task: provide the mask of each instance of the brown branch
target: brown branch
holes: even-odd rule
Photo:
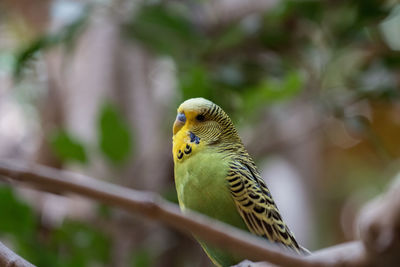
[[[358,219],[360,233],[360,237],[365,245],[371,260],[375,266],[399,266],[400,258],[399,250],[400,252],[400,174],[398,174],[393,183],[389,188],[388,192],[372,201],[362,209],[361,213]]]
[[[354,242],[342,243],[342,244],[326,248],[316,251],[312,255],[308,256],[311,261],[320,262],[324,262],[323,266],[349,266],[353,267],[360,266],[370,266],[370,260],[367,255],[367,253],[362,242],[358,241],[352,241]]]
[[[42,190],[53,192],[73,193],[100,201],[100,202],[122,208],[132,212],[138,213],[155,220],[160,221],[178,230],[195,235],[206,241],[227,249],[255,261],[267,261],[276,264],[287,266],[310,266],[305,259],[298,256],[285,253],[275,246],[245,232],[228,225],[194,212],[190,212],[182,214],[178,206],[161,199],[158,195],[150,192],[146,192],[129,189],[88,177],[70,172],[62,171],[47,167],[34,164],[17,163],[14,161],[0,160],[0,175],[31,185]]]
[[[0,266],[5,267],[36,267],[27,261],[16,254],[2,243],[0,241]]]
[[[400,186],[388,193],[379,207],[372,214],[379,214],[363,220],[365,232],[361,231],[363,242],[358,241],[342,244],[318,251],[307,257],[301,257],[283,252],[277,247],[247,233],[220,222],[211,219],[195,212],[181,213],[178,206],[161,199],[157,194],[134,190],[122,187],[70,172],[58,170],[34,164],[17,163],[0,159],[0,175],[25,183],[43,190],[77,194],[86,197],[133,212],[141,214],[147,217],[164,223],[180,231],[193,234],[206,241],[234,252],[254,261],[264,261],[281,266],[313,267],[318,266],[368,266],[378,263],[371,256],[371,252],[379,256],[387,256],[388,250],[393,252],[390,256],[389,266],[393,266],[400,257],[396,252],[399,234],[400,215]],[[371,231],[376,231],[384,234],[389,227],[391,235],[390,243],[384,242],[384,249],[378,246],[378,250],[369,248],[374,246],[363,244],[371,244],[362,236],[371,236]],[[382,216],[393,223],[380,224]],[[268,266],[265,262],[253,266]],[[380,262],[389,263],[381,258]],[[247,263],[241,266],[252,266]],[[384,212],[380,206],[384,204]]]
[[[370,259],[366,256],[366,251],[361,241],[354,241],[330,247],[314,252],[310,255],[306,257],[307,266],[340,267],[365,267],[372,266],[370,263]],[[234,267],[271,267],[277,265],[272,265],[266,262],[251,262],[246,260]]]

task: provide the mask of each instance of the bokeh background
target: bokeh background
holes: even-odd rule
[[[92,0],[81,1],[65,0],[0,0],[0,157],[35,162],[62,169],[67,169],[132,188],[157,192],[170,201],[176,201],[171,154],[171,129],[178,105],[187,98],[200,96],[210,99],[225,109],[234,121],[250,153],[256,161],[285,219],[301,243],[312,251],[356,238],[355,219],[361,206],[383,191],[399,169],[400,143],[400,6],[394,1],[366,0],[337,0],[303,1],[263,0],[168,1]],[[135,266],[212,266],[194,239],[183,235],[160,224],[80,197],[46,193],[2,183],[0,187],[0,240],[37,266]]]

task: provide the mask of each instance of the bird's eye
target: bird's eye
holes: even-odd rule
[[[196,120],[201,122],[205,120],[205,119],[204,115],[199,114],[199,115],[196,116]]]

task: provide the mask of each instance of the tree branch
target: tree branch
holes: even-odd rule
[[[354,241],[352,242],[344,243],[334,246],[326,248],[316,251],[308,257],[309,260],[317,262],[324,262],[323,266],[347,266],[352,267],[361,266],[365,267],[370,265],[368,257],[366,251],[362,242],[358,241]]]
[[[360,233],[360,237],[364,244],[374,266],[398,266],[400,261],[400,187],[400,174],[398,174],[389,188],[387,193],[378,197],[365,206],[363,208],[358,219]]]
[[[178,206],[164,200],[157,194],[129,189],[88,177],[70,172],[57,170],[55,169],[30,163],[28,164],[7,160],[0,160],[0,175],[22,182],[43,190],[53,192],[73,193],[93,199],[111,205],[125,209],[129,211],[141,214],[148,218],[163,222],[179,231],[192,234],[206,241],[227,249],[255,261],[268,261],[275,264],[286,265],[309,266],[305,260],[298,256],[285,253],[276,246],[268,243],[261,239],[228,225],[194,212],[190,212],[182,214]]]
[[[0,266],[5,267],[36,267],[27,261],[16,254],[2,243],[0,241]]]
[[[264,261],[281,266],[315,267],[320,266],[367,266],[377,263],[370,255],[371,249],[362,242],[358,241],[342,244],[318,251],[308,257],[302,257],[285,252],[276,246],[245,232],[195,212],[181,213],[179,207],[162,199],[157,194],[129,189],[70,172],[58,170],[30,163],[18,163],[14,161],[0,160],[0,176],[4,176],[46,191],[54,192],[73,193],[86,197],[133,212],[141,214],[148,218],[162,222],[186,234],[190,233],[206,241],[234,252],[254,261]],[[390,220],[398,220],[390,228],[395,237],[399,236],[396,231],[399,221],[400,201],[397,201],[400,194],[400,185],[395,191],[391,190],[384,199],[390,206],[385,206],[385,214],[394,214],[385,216]],[[364,225],[374,225],[380,218],[374,217],[365,220]],[[398,261],[400,256],[395,253],[391,255],[391,263]],[[370,233],[370,227],[364,227],[366,233]],[[267,266],[265,262],[253,266]],[[247,263],[241,266],[252,266]],[[387,254],[377,254],[383,257]],[[397,244],[394,240],[391,244]],[[389,248],[394,247],[390,244]]]

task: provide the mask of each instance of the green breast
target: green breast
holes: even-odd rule
[[[237,211],[236,207],[228,187],[226,178],[229,168],[229,160],[223,159],[222,154],[216,152],[208,148],[203,151],[199,151],[178,164],[175,165],[175,180],[179,203],[182,210],[189,209],[197,211],[206,215],[247,231],[247,227]],[[215,264],[223,266],[228,266],[238,262],[237,258],[220,250],[211,247],[200,241],[201,244]]]

